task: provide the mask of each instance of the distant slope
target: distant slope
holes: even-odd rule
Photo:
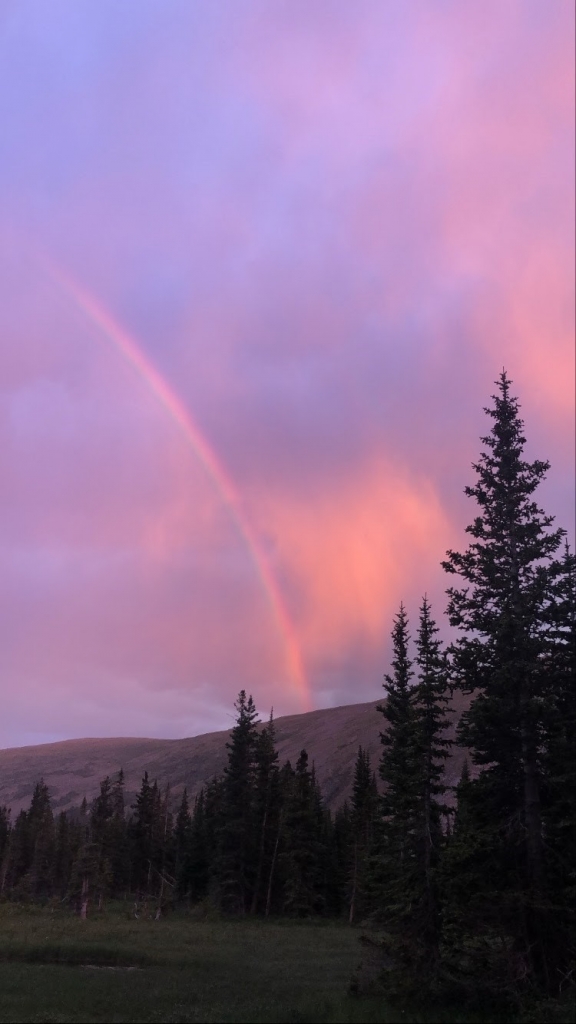
[[[80,739],[40,745],[0,750],[0,803],[12,808],[13,815],[29,804],[35,782],[43,778],[49,788],[56,812],[79,805],[85,796],[89,803],[98,793],[100,780],[124,768],[128,802],[132,802],[145,770],[163,787],[169,782],[175,801],[186,786],[192,799],[206,782],[221,771],[225,763],[228,730],[177,740],[128,738]],[[288,759],[294,764],[303,748],[315,763],[317,777],[328,805],[334,810],[350,795],[353,770],[359,744],[369,751],[375,768],[381,755],[380,734],[385,721],[375,709],[381,701],[324,709],[276,719],[276,734],[280,765]],[[454,784],[458,780],[465,752],[455,747],[447,769],[447,783]],[[464,707],[463,698],[457,695],[454,699],[455,723]]]

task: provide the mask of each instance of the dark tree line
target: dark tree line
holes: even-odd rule
[[[557,994],[564,985],[573,984],[576,955],[574,924],[575,868],[575,559],[564,542],[565,531],[553,528],[553,518],[544,514],[532,496],[549,468],[548,463],[524,461],[523,423],[506,374],[502,372],[492,407],[484,410],[494,422],[475,467],[476,483],[465,491],[477,504],[476,516],[467,530],[471,542],[464,553],[449,551],[442,567],[461,581],[448,590],[448,618],[458,637],[443,654],[426,599],[421,606],[415,661],[410,660],[407,616],[402,606],[393,626],[394,670],[384,681],[388,699],[381,709],[390,726],[383,741],[380,775],[387,787],[381,800],[375,845],[380,871],[374,911],[386,929],[385,944],[396,966],[390,974],[390,988],[517,1001],[532,993]],[[455,815],[447,814],[441,768],[449,749],[445,733],[448,689],[459,689],[472,697],[458,725],[456,740],[470,752],[457,792]]]
[[[334,822],[325,806],[307,752],[303,749],[294,767],[288,761],[280,768],[274,741],[273,717],[259,730],[254,700],[241,690],[236,705],[237,718],[228,743],[227,765],[222,775],[204,786],[191,808],[185,790],[174,815],[169,787],[163,790],[145,774],[133,806],[125,808],[123,772],[100,783],[100,793],[89,809],[85,801],[80,809],[53,815],[47,786],[41,781],[36,785],[29,809],[20,812],[11,828],[9,811],[0,810],[0,894],[7,899],[68,902],[83,916],[109,898],[128,898],[158,914],[176,904],[206,903],[228,914],[288,914],[301,917],[319,913],[340,913],[346,893],[346,869],[335,849]]]
[[[129,898],[159,914],[168,906],[203,904],[234,915],[333,915],[378,926],[388,959],[387,983],[389,992],[434,994],[519,1000],[526,992],[556,994],[573,976],[576,953],[574,934],[575,859],[574,668],[576,607],[575,560],[553,523],[532,497],[549,467],[544,461],[525,462],[523,424],[505,372],[488,413],[493,425],[475,468],[477,482],[465,491],[477,503],[466,552],[449,551],[442,566],[457,579],[449,591],[448,618],[458,638],[443,649],[428,599],[423,597],[414,642],[403,604],[392,625],[393,661],[384,683],[382,754],[376,767],[361,747],[355,765],[351,800],[333,815],[326,808],[306,750],[294,764],[278,765],[273,718],[260,727],[252,697],[240,691],[223,774],[207,784],[190,807],[186,790],[176,810],[169,794],[145,775],[133,807],[125,808],[123,774],[103,780],[93,805],[54,817],[45,784],[37,783],[30,806],[11,823],[8,809],[0,807],[0,896],[8,899],[70,902],[82,916],[108,898]],[[471,695],[470,705],[458,724],[457,741],[470,752],[455,794],[447,791],[444,768],[450,753],[450,699],[455,688]]]

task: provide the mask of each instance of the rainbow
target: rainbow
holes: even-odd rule
[[[144,353],[135,340],[92,295],[52,262],[43,260],[50,275],[74,301],[83,313],[116,348],[137,373],[177,426],[202,464],[230,512],[249,551],[276,621],[284,646],[288,673],[306,711],[312,709],[312,703],[297,637],[283,602],[282,596],[267,560],[243,511],[239,495],[232,480],[225,470],[213,449],[178,396]]]

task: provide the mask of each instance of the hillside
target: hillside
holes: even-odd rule
[[[55,743],[0,750],[0,803],[12,808],[13,815],[29,804],[35,782],[42,777],[50,789],[54,809],[58,811],[79,805],[85,796],[89,802],[98,794],[100,780],[117,772],[122,766],[125,773],[127,798],[129,803],[138,789],[144,770],[163,787],[169,782],[174,799],[178,799],[185,785],[192,800],[205,782],[221,771],[225,762],[228,730],[188,738],[173,740],[137,738],[74,739]],[[280,718],[276,720],[277,744],[280,765],[289,758],[293,764],[304,747],[315,764],[317,776],[328,805],[334,810],[349,796],[355,759],[359,745],[368,750],[376,767],[380,754],[380,732],[385,721],[375,709],[381,700],[367,703],[330,708]],[[462,750],[455,747],[447,769],[447,783],[454,784],[458,780],[464,755]],[[455,723],[464,706],[462,695],[454,698]]]

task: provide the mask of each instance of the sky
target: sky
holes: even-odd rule
[[[378,699],[389,663],[392,619],[403,600],[414,628],[424,592],[442,621],[449,582],[439,564],[449,547],[463,551],[475,508],[463,493],[489,424],[483,411],[505,366],[526,422],[527,456],[552,462],[539,502],[574,536],[574,7],[569,0],[186,0],[0,0],[0,747],[87,736],[185,736],[230,726],[239,689],[250,691],[263,717]]]

